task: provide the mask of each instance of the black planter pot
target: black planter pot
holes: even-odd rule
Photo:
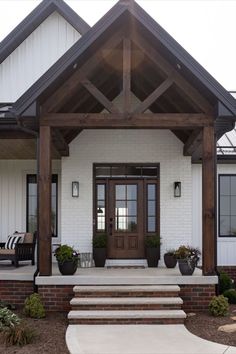
[[[164,254],[164,262],[167,268],[175,268],[176,264],[177,264],[177,260],[175,256],[174,255]]]
[[[146,248],[146,255],[148,266],[149,267],[155,267],[155,269],[158,265],[158,264],[160,257],[160,250],[157,248]]]
[[[93,254],[94,262],[96,267],[104,267],[106,259],[106,248],[94,248],[93,250]]]
[[[180,259],[178,259],[178,261],[179,269],[182,275],[192,275],[195,269],[195,265],[196,265],[194,260]]]
[[[62,263],[57,262],[59,263],[58,264],[59,270],[62,275],[71,275],[75,274],[76,270],[77,270],[78,262],[79,261],[66,261]]]

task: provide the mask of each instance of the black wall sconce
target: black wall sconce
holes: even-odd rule
[[[181,197],[181,182],[174,182],[174,197]]]
[[[77,181],[73,181],[72,184],[72,197],[79,197],[79,182]]]

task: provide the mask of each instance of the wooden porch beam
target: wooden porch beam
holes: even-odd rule
[[[216,268],[216,240],[215,217],[216,184],[216,143],[214,127],[213,125],[211,126],[207,126],[203,128],[203,137],[202,160],[202,210],[203,214],[202,237],[202,259],[203,275],[211,275],[215,274]]]
[[[154,113],[132,114],[84,113],[51,113],[42,117],[40,123],[42,125],[48,125],[52,127],[59,127],[63,128],[70,127],[78,127],[82,129],[104,128],[108,129],[123,128],[139,128],[178,129],[192,129],[202,127],[206,125],[212,124],[212,119],[204,114],[198,114],[166,113]]]
[[[38,162],[39,166],[38,179],[38,222],[39,244],[39,272],[41,276],[51,276],[51,264],[52,260],[51,247],[51,234],[52,236],[51,227],[51,165],[51,128],[48,126],[40,126],[39,145],[39,151]]]
[[[146,111],[164,92],[166,92],[169,87],[173,84],[173,80],[172,77],[168,77],[165,81],[150,94],[135,110],[135,113],[142,113]]]
[[[183,151],[183,155],[186,156],[192,156],[193,154],[198,148],[201,145],[202,141],[202,131],[201,129],[197,129],[192,132],[192,133],[189,137],[184,146]]]
[[[155,48],[149,45],[147,41],[146,41],[140,36],[133,34],[132,39],[134,42],[145,55],[156,65],[168,76],[171,74],[173,75],[174,81],[184,92],[186,96],[190,98],[204,113],[212,114],[213,109],[209,102],[182,76],[178,71],[161,56]]]
[[[131,111],[131,43],[130,39],[126,38],[123,41],[123,112],[127,113]]]

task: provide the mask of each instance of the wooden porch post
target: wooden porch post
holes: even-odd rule
[[[216,266],[216,236],[215,217],[216,183],[216,143],[214,125],[203,127],[203,136],[202,159],[202,210],[203,214],[202,227],[202,248],[203,270],[203,275],[211,275],[215,274]]]
[[[39,272],[41,276],[51,276],[51,263],[52,259],[51,250],[51,177],[51,128],[48,126],[40,126],[39,145],[39,151],[38,162],[39,166],[38,171],[38,190],[39,196],[38,205],[39,211],[38,215],[39,219],[38,221],[39,241],[38,245],[39,249]]]

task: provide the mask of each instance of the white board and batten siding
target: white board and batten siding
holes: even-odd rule
[[[193,213],[192,236],[192,243],[200,248],[201,248],[202,244],[202,170],[201,165],[195,164],[192,167],[192,209]],[[236,237],[219,237],[217,228],[217,258],[218,256],[217,262],[219,266],[231,266],[236,265]],[[236,164],[218,164],[217,169],[217,174],[236,174]],[[217,189],[217,198],[218,196],[218,187]],[[217,220],[218,218],[218,209],[217,211]],[[218,228],[218,222],[217,225]]]
[[[27,174],[36,174],[36,161],[32,160],[0,160],[0,242],[5,242],[8,235],[9,235],[16,231],[26,231],[26,179]],[[61,196],[60,169],[60,161],[53,161],[52,169],[53,173],[58,174],[58,238],[52,240],[57,242],[60,238],[60,222],[61,218],[60,213]]]
[[[14,102],[33,84],[72,46],[81,36],[61,15],[56,12],[54,12],[27,37],[0,65],[0,102],[10,103]]]

